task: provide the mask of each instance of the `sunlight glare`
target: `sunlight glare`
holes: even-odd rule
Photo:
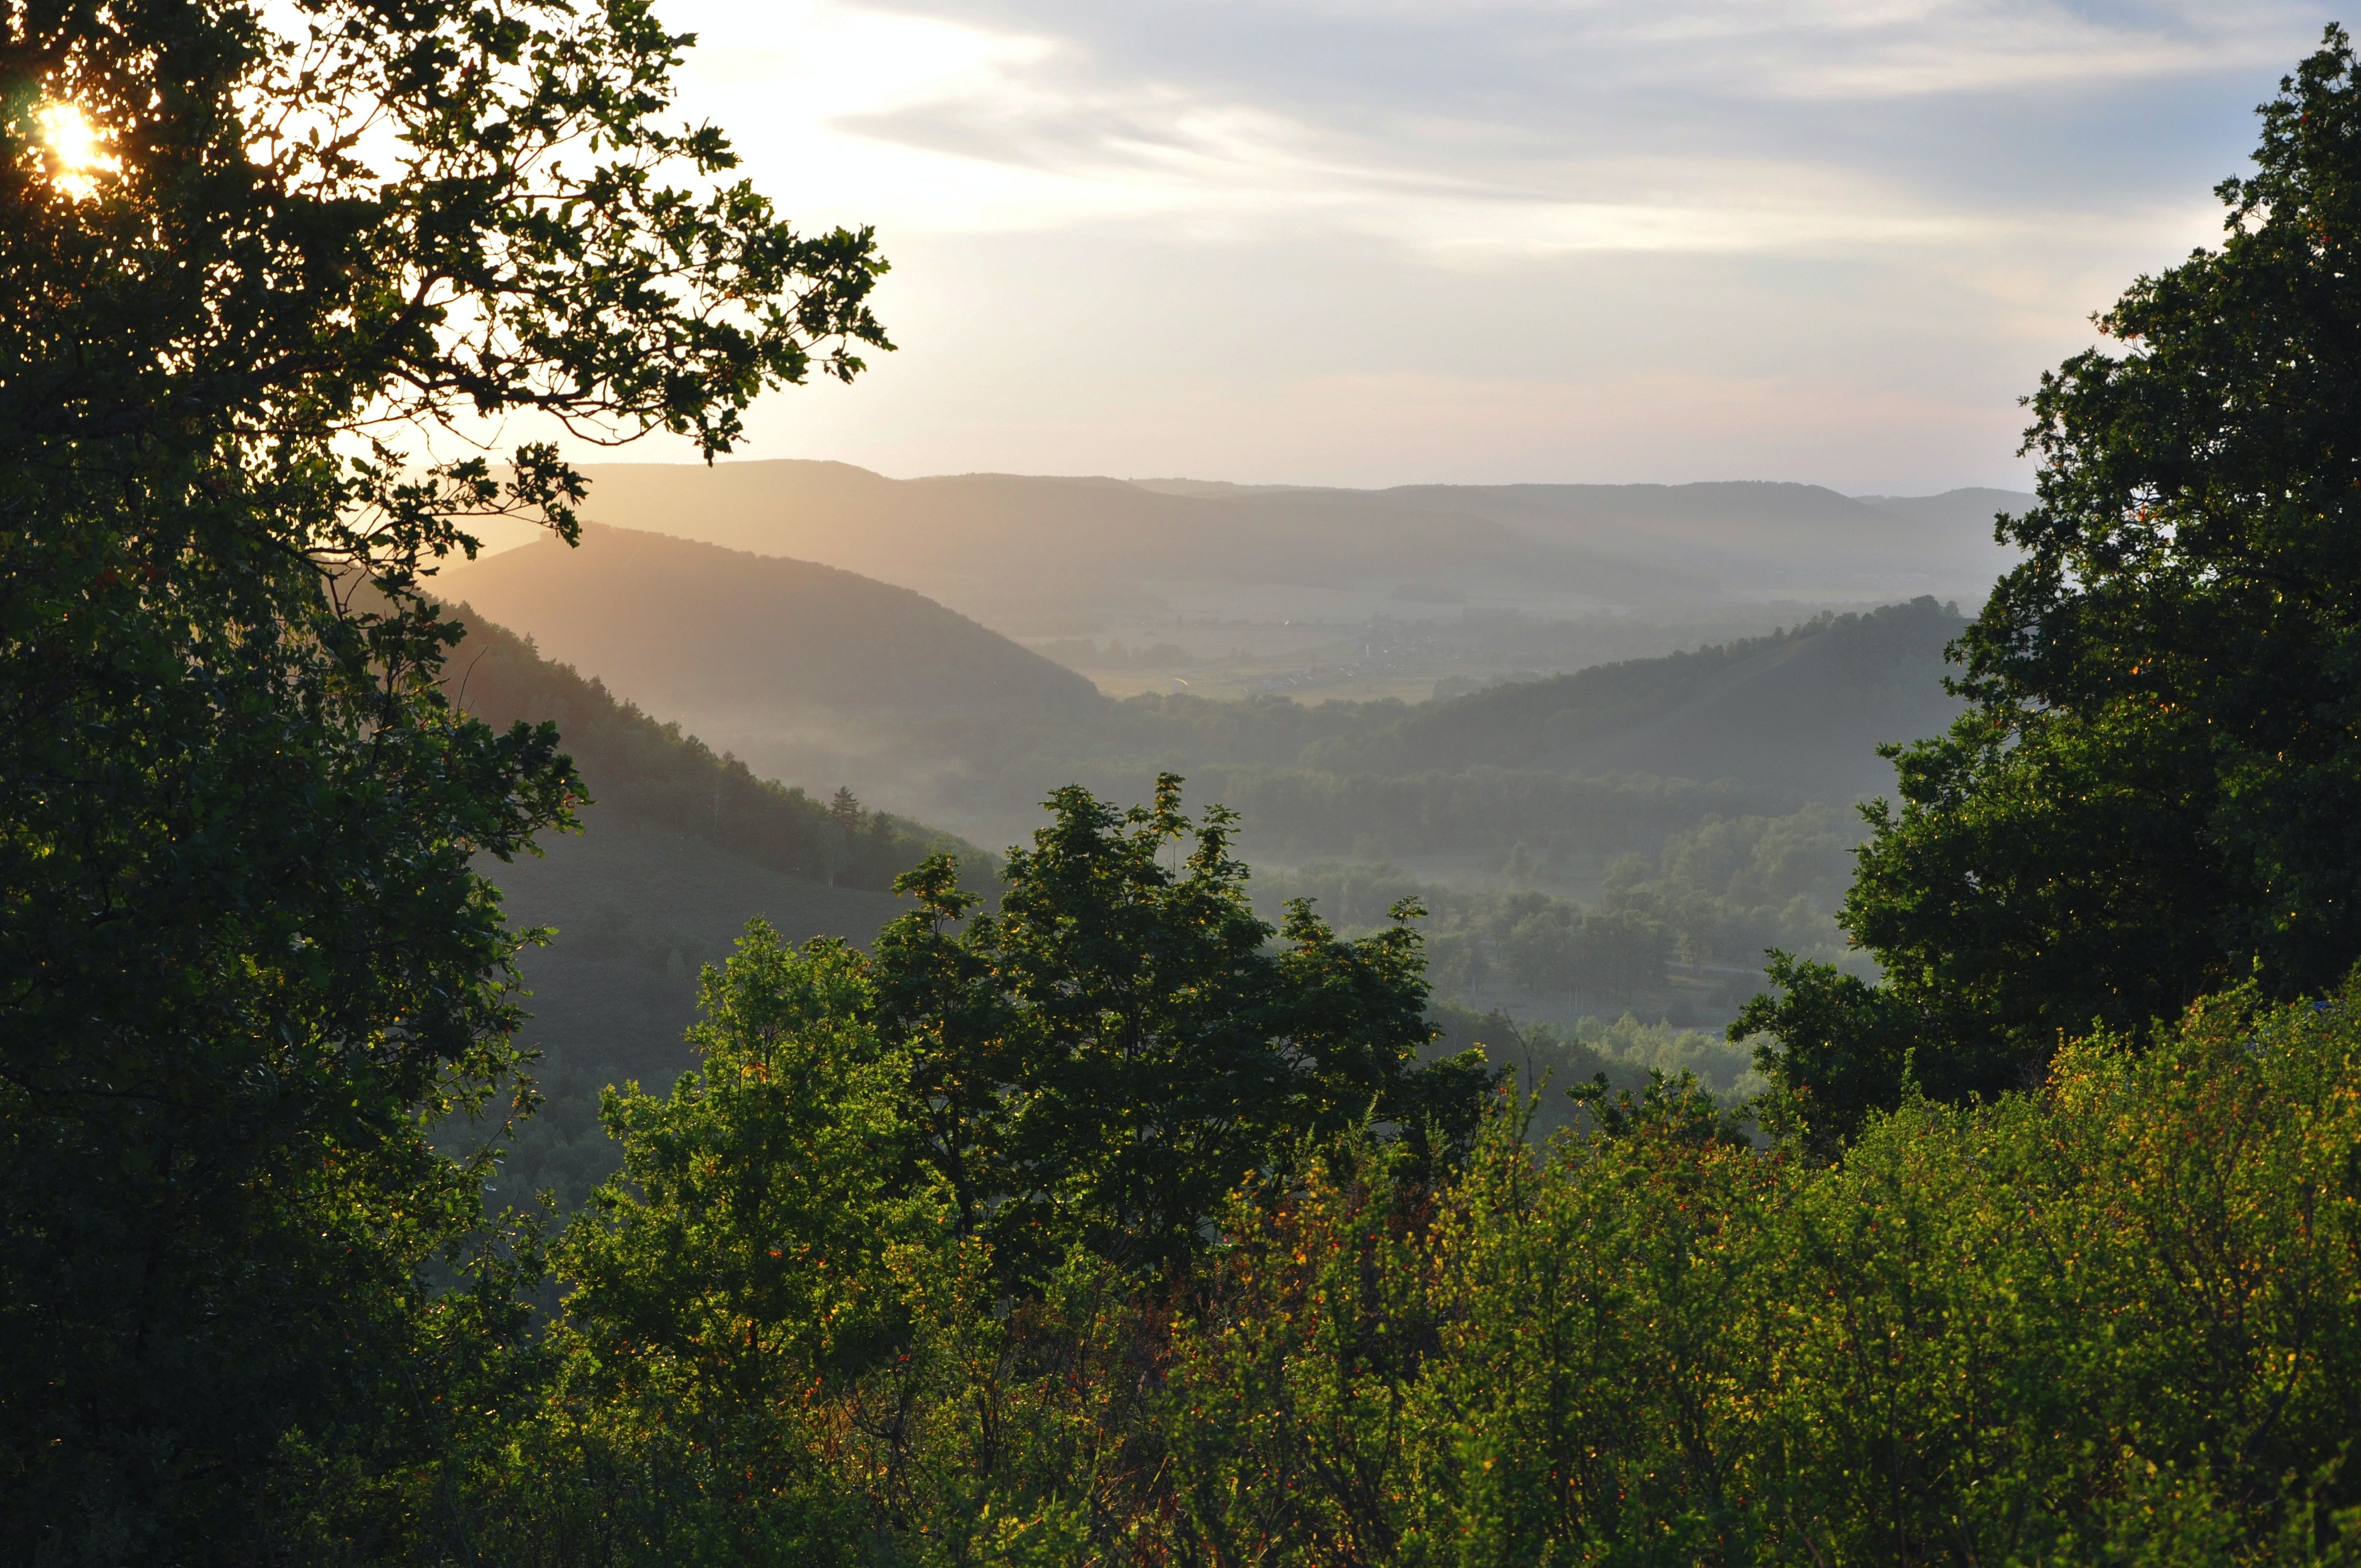
[[[96,194],[98,174],[118,170],[121,161],[104,148],[99,134],[78,107],[69,104],[55,104],[43,107],[37,115],[51,168],[51,183],[77,202]]]

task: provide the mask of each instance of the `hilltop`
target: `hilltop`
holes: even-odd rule
[[[1168,494],[1115,479],[983,474],[896,480],[836,462],[757,461],[696,468],[666,465],[593,466],[588,515],[604,521],[820,562],[906,584],[988,620],[1122,609],[1191,598],[1245,606],[1255,598],[1310,606],[1357,591],[1381,599],[1398,584],[1419,581],[1536,590],[1576,603],[1652,601],[1712,593],[1712,585],[1693,572],[1556,543],[1463,510],[1331,490],[1257,491],[1216,497]]]

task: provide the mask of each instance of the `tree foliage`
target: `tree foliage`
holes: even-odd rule
[[[2080,353],[2041,380],[2026,449],[2040,459],[2039,506],[2001,522],[2000,536],[2026,552],[1956,645],[1970,709],[1949,733],[1897,751],[1899,808],[1879,806],[1841,920],[1884,970],[1877,1008],[1915,1017],[1922,1082],[1948,1092],[1991,1091],[2032,1081],[2059,1041],[2100,1025],[2138,1036],[2199,995],[2254,975],[2275,996],[2305,994],[2337,981],[2361,953],[2361,558],[2353,546],[2361,494],[2361,71],[2345,33],[2336,28],[2266,105],[2253,172],[2218,188],[2228,209],[2224,242],[2133,287],[2096,324],[2123,348]],[[1744,1022],[1789,1041],[1789,1075],[1802,1082],[1817,1043],[1885,1026],[1816,1022],[1801,992],[1795,1007],[1758,1010]]]
[[[1912,1097],[1826,1161],[1757,1151],[1692,1084],[1658,1079],[1639,1095],[1589,1095],[1585,1121],[1535,1151],[1508,1107],[1440,1182],[1420,1177],[1414,1147],[1352,1133],[1284,1187],[1244,1186],[1188,1276],[1148,1279],[1080,1249],[1011,1296],[928,1175],[878,1133],[883,1044],[809,1001],[849,980],[849,955],[822,944],[794,959],[757,934],[709,990],[708,1069],[669,1101],[617,1103],[645,1197],[577,1223],[590,1275],[558,1392],[474,1496],[478,1560],[581,1563],[1775,1563],[1810,1562],[2348,1565],[2361,1559],[2361,1499],[2348,1455],[2361,1380],[2361,990],[2276,1008],[2249,990],[2209,1001],[2139,1051],[2117,1036],[2070,1045],[2038,1089],[1966,1109]],[[882,1202],[876,1178],[899,1173],[934,1203]]]
[[[1437,1158],[1471,1131],[1484,1080],[1480,1064],[1464,1058],[1420,1066],[1417,1058],[1433,1036],[1413,908],[1400,905],[1388,930],[1343,941],[1300,900],[1277,928],[1256,916],[1245,893],[1246,868],[1228,852],[1235,817],[1217,806],[1192,822],[1180,806],[1180,780],[1165,774],[1151,806],[1117,809],[1074,787],[1051,795],[1052,823],[1008,857],[999,906],[987,912],[956,884],[954,864],[938,858],[902,880],[919,905],[878,939],[879,997],[891,1036],[910,1052],[920,1090],[924,1157],[947,1184],[963,1230],[989,1238],[1004,1267],[1028,1277],[1079,1244],[1127,1266],[1160,1266],[1193,1256],[1226,1195],[1240,1183],[1290,1172],[1305,1140],[1325,1140],[1369,1118],[1398,1124],[1418,1148]]]
[[[858,370],[857,345],[884,342],[865,299],[880,268],[865,232],[801,237],[741,183],[718,132],[669,124],[670,76],[685,46],[640,4],[83,5],[32,0],[0,16],[0,1337],[1,1538],[12,1557],[251,1561],[275,1487],[303,1465],[385,1475],[434,1453],[462,1365],[506,1354],[464,1334],[426,1354],[464,1299],[430,1290],[430,1267],[477,1220],[477,1175],[435,1153],[430,1131],[456,1110],[517,1106],[506,962],[517,941],[469,861],[566,823],[579,784],[547,725],[497,731],[452,709],[435,678],[455,630],[417,592],[482,514],[524,514],[570,534],[584,486],[546,444],[520,446],[501,474],[482,455],[414,461],[406,439],[460,444],[471,422],[530,414],[598,440],[670,429],[721,452],[762,386]]]

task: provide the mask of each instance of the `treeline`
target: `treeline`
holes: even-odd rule
[[[1512,1018],[1500,1009],[1486,1012],[1442,1000],[1430,1006],[1429,1019],[1437,1033],[1429,1051],[1438,1058],[1477,1049],[1509,1091],[1523,1098],[1517,1107],[1528,1141],[1543,1146],[1560,1131],[1585,1128],[1582,1092],[1602,1080],[1610,1091],[1642,1094],[1655,1075],[1673,1081],[1690,1080],[1723,1107],[1741,1108],[1771,1087],[1755,1064],[1759,1040],[1729,1040],[1719,1032],[1684,1027],[1627,1013],[1614,1018],[1585,1014],[1569,1025]]]
[[[1874,687],[1901,671],[1926,668],[1965,625],[1956,608],[1923,598],[1863,613],[1826,611],[1768,634],[1656,657],[1597,665],[1574,674],[1500,685],[1323,740],[1306,752],[1304,765],[1327,771],[1401,774],[1479,762],[1510,769],[1532,765],[1559,751],[1632,729],[1688,702],[1725,672],[1807,641],[1821,640],[1841,652],[1835,661],[1859,687]]]
[[[881,890],[931,852],[959,852],[979,867],[986,859],[972,845],[889,814],[864,808],[846,789],[822,803],[799,787],[756,776],[745,763],[611,696],[602,682],[542,657],[527,641],[461,607],[453,612],[466,631],[443,675],[455,706],[500,729],[518,722],[555,724],[591,796],[599,806],[708,842],[766,868],[833,884]]]

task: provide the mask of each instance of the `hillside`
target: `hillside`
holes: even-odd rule
[[[613,1169],[617,1153],[597,1123],[599,1091],[631,1080],[660,1091],[695,1060],[683,1033],[695,1018],[698,969],[724,958],[749,918],[760,916],[794,942],[826,934],[865,944],[904,905],[888,893],[823,884],[771,870],[740,854],[603,806],[586,812],[584,833],[550,839],[542,857],[478,866],[499,887],[514,923],[555,928],[553,943],[521,955],[527,1018],[520,1043],[542,1054],[534,1072],[546,1102],[505,1160],[501,1189],[514,1201],[548,1188],[568,1207]]]
[[[459,707],[501,729],[515,722],[555,722],[604,819],[627,819],[697,839],[774,872],[883,891],[899,872],[938,849],[975,855],[972,846],[886,813],[824,805],[802,789],[759,776],[738,757],[717,753],[702,740],[614,696],[603,682],[543,655],[531,642],[462,604],[452,612],[467,631],[446,671],[446,684]]]
[[[542,652],[599,676],[637,701],[702,728],[709,718],[758,709],[767,718],[810,716],[836,719],[947,711],[1038,714],[1084,709],[1097,701],[1088,680],[911,590],[806,560],[761,555],[658,533],[592,525],[574,549],[552,538],[448,571],[438,581],[443,595],[530,633]]]
[[[1483,517],[1570,547],[1605,552],[1651,565],[1679,565],[1712,576],[1733,598],[1795,595],[1842,598],[1979,594],[2013,557],[1992,542],[1992,513],[1996,507],[2030,499],[1998,491],[1956,491],[1928,498],[1849,498],[1823,487],[1793,483],[1716,482],[1682,485],[1524,485],[1488,487],[1417,487],[1376,493],[1382,499]]]
[[[2021,514],[2037,503],[2037,498],[2030,493],[1984,488],[1964,488],[1924,497],[1868,495],[1853,498],[1863,504],[1906,520],[1990,540],[1997,513]]]
[[[1892,773],[1873,750],[1878,743],[1931,734],[1947,726],[1960,704],[1942,690],[1943,649],[1965,623],[1952,608],[1922,598],[1865,614],[1828,615],[1769,636],[1659,658],[1609,664],[1553,679],[1509,685],[1418,710],[1360,737],[1333,739],[1310,749],[1306,762],[1334,770],[1397,774],[1483,766],[1593,774],[1624,773],[1786,788],[1814,798],[1844,799],[1885,787]]]
[[[816,799],[804,789],[777,783],[613,695],[603,683],[544,657],[522,639],[463,604],[452,612],[467,630],[448,668],[448,686],[459,707],[500,729],[518,721],[555,723],[592,798],[579,833],[544,836],[539,855],[477,865],[500,889],[513,925],[551,929],[552,942],[520,956],[529,1016],[521,1039],[543,1054],[538,1074],[549,1102],[507,1162],[513,1195],[550,1186],[570,1204],[612,1166],[613,1149],[595,1124],[599,1087],[632,1079],[661,1087],[692,1059],[682,1033],[694,1017],[698,968],[721,959],[748,919],[760,915],[792,940],[827,934],[865,944],[903,905],[886,890],[894,877],[928,853],[946,849],[979,869],[990,862],[970,844],[886,813]]]

